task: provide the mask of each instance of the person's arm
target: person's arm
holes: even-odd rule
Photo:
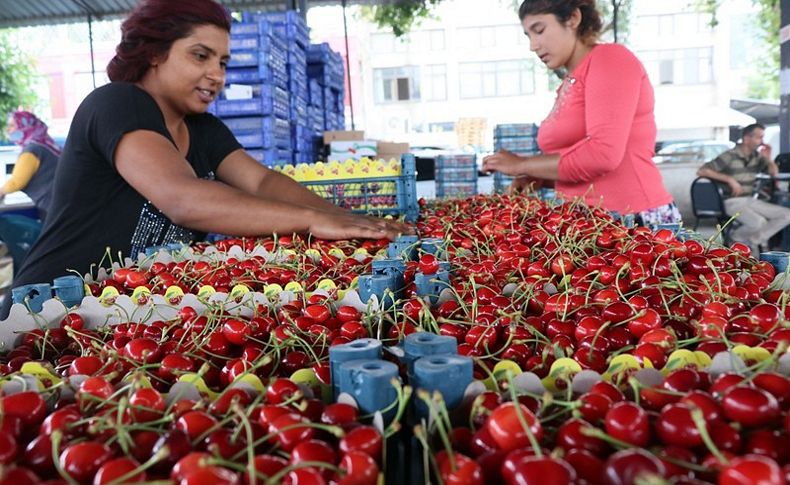
[[[325,200],[289,177],[261,165],[243,150],[236,150],[227,156],[220,164],[217,170],[218,179],[248,194],[259,198],[275,200],[322,211],[347,213],[347,211]]]
[[[23,152],[18,158],[15,164],[10,177],[0,190],[0,197],[4,197],[7,194],[22,190],[27,186],[32,178],[38,170],[40,166],[40,161],[33,153],[27,152]]]
[[[697,175],[701,177],[706,177],[711,179],[728,185],[734,197],[740,196],[743,192],[743,188],[739,182],[736,179],[722,171],[722,166],[725,164],[721,157],[718,157],[712,161],[706,163],[697,170]]]
[[[153,131],[137,130],[126,134],[121,138],[114,155],[114,163],[119,173],[132,187],[163,212],[173,223],[196,230],[226,234],[245,235],[285,234],[310,232],[318,237],[330,239],[396,237],[400,232],[400,225],[389,221],[338,213],[330,213],[269,198],[256,197],[223,182],[199,179],[190,165],[165,137]]]

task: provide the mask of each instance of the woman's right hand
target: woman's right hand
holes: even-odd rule
[[[523,193],[527,189],[536,190],[542,187],[544,182],[542,179],[538,179],[527,177],[517,177],[512,180],[510,185],[507,189],[507,194],[514,195],[519,193]]]
[[[392,240],[402,234],[414,234],[414,227],[399,221],[355,214],[348,212],[327,212],[317,211],[309,225],[308,231],[315,237],[331,240],[365,238],[372,239],[388,238]]]

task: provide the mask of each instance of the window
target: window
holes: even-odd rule
[[[701,48],[675,49],[669,50],[643,51],[639,55],[652,82],[663,85],[671,84],[682,85],[705,84],[713,81],[713,50],[711,46]]]
[[[444,30],[437,29],[427,31],[428,37],[430,44],[430,49],[435,51],[438,50],[445,50],[446,47],[445,42],[445,34]]]
[[[370,37],[370,41],[371,51],[377,53],[389,53],[396,52],[401,53],[416,49],[423,50],[427,49],[432,50],[445,50],[445,43],[444,30],[440,29],[433,29],[422,31],[414,31],[399,38],[390,33],[373,33]]]
[[[482,26],[480,27],[461,27],[457,29],[456,34],[458,47],[462,49],[474,49],[500,47],[511,47],[518,44],[528,44],[528,40],[519,26],[509,25]]]
[[[509,60],[503,61],[464,63],[459,64],[460,84],[460,98],[496,97],[503,96],[514,96],[534,93],[534,62],[525,60]]]
[[[421,92],[424,100],[447,100],[447,72],[446,65],[440,64],[435,65],[428,65],[423,67],[421,75],[422,79],[422,87]]]
[[[420,88],[419,71],[414,65],[394,68],[374,69],[374,79],[375,99],[377,103],[385,103],[418,100],[420,99]]]

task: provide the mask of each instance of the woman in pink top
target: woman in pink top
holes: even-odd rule
[[[564,197],[582,197],[590,205],[599,205],[621,215],[633,214],[641,225],[680,222],[680,215],[663,183],[661,175],[652,160],[656,136],[653,89],[641,63],[628,49],[618,44],[596,44],[602,25],[600,14],[596,9],[594,0],[525,0],[520,7],[519,14],[526,34],[530,39],[530,48],[550,70],[566,68],[568,73],[558,90],[553,110],[540,126],[537,140],[544,155],[524,157],[505,151],[501,151],[484,159],[484,169],[517,177],[513,188],[524,187],[529,181],[554,180],[556,188]]]

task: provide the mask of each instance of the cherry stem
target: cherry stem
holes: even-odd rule
[[[417,393],[418,398],[425,402],[429,409],[429,418],[433,417],[433,422],[439,435],[449,459],[452,472],[457,471],[457,465],[451,443],[448,435],[449,431],[445,428],[445,424],[438,408],[445,405],[443,402],[436,403],[437,396],[440,399],[442,394],[436,393],[432,396],[426,391],[420,388]]]
[[[537,458],[543,458],[543,452],[539,443],[526,420],[513,382],[514,378],[513,373],[508,370],[506,375],[508,383],[509,391],[516,413],[518,419],[528,438]]]
[[[697,428],[703,441],[708,449],[717,459],[721,463],[725,465],[729,463],[729,461],[714,443],[708,432],[704,415],[701,409],[694,405],[690,404],[691,412],[690,412],[692,420]]]
[[[131,478],[153,466],[163,459],[168,456],[170,452],[169,448],[166,445],[161,448],[145,462],[136,468],[117,478],[108,483],[107,485],[119,485],[125,483],[126,480]]]

